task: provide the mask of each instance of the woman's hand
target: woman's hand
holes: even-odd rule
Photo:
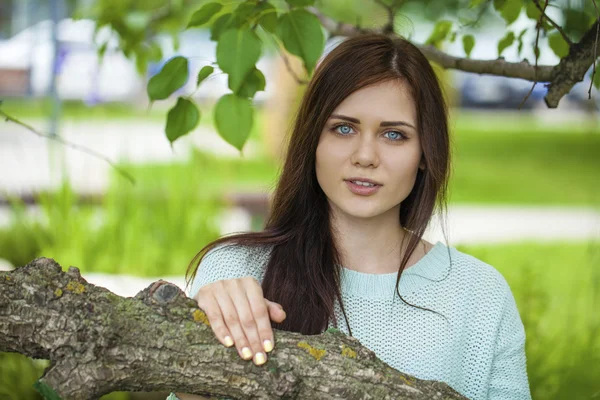
[[[205,313],[218,340],[227,347],[236,346],[238,353],[243,360],[252,360],[257,365],[263,365],[267,360],[266,353],[271,351],[275,345],[270,320],[280,323],[287,317],[281,306],[264,298],[262,289],[259,283],[255,278],[249,276],[236,279],[222,280],[203,286],[194,297],[200,307]]]

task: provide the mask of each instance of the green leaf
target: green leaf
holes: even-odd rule
[[[597,67],[593,78],[593,83],[596,89],[600,90],[600,71]]]
[[[195,129],[199,122],[200,118],[200,113],[197,107],[192,101],[182,97],[179,97],[176,105],[168,111],[166,127],[165,130],[168,140],[172,143],[177,139]]]
[[[567,56],[569,52],[569,45],[564,39],[560,33],[556,32],[548,36],[548,41],[549,45],[555,54],[560,58]]]
[[[201,84],[203,80],[204,80],[213,73],[214,69],[212,66],[205,66],[199,71],[197,79],[197,87]]]
[[[186,28],[187,29],[193,27],[197,27],[205,24],[216,14],[222,9],[222,5],[219,3],[213,2],[204,5],[192,15],[191,19]]]
[[[220,98],[215,107],[215,115],[214,113],[215,124],[218,132],[223,139],[241,151],[250,134],[253,122],[253,110],[251,100],[237,96],[233,94],[229,94]]]
[[[441,44],[446,38],[450,32],[452,27],[452,22],[447,20],[438,21],[434,27],[433,31],[427,40],[426,43],[434,46],[439,48]]]
[[[473,48],[474,48],[475,43],[475,39],[473,35],[468,34],[468,35],[463,36],[462,40],[463,44],[463,48],[467,57],[468,58],[469,58]]]
[[[247,0],[239,5],[235,10],[234,13],[235,18],[243,23],[249,20],[254,17],[254,16],[258,11],[258,5],[256,0]]]
[[[289,52],[301,58],[309,75],[311,74],[319,58],[323,52],[325,43],[325,39],[320,21],[315,15],[302,9],[295,9],[290,12],[283,15],[279,18],[276,33],[279,38]]]
[[[149,81],[147,87],[148,95],[151,101],[166,99],[173,93],[187,82],[189,76],[188,65],[188,59],[181,56],[176,56],[166,63],[158,74],[154,75]]]
[[[57,394],[55,390],[46,383],[40,380],[37,380],[33,385],[35,390],[39,392],[42,396],[43,399],[48,400],[62,400],[62,398]]]
[[[258,22],[265,30],[271,33],[275,33],[277,28],[278,18],[277,12],[276,8],[269,3],[265,2],[262,2],[258,4],[259,14]]]
[[[254,68],[246,77],[240,89],[237,94],[241,97],[247,97],[252,98],[257,91],[264,91],[266,84],[266,80],[262,72],[258,69]]]
[[[479,6],[483,3],[487,1],[488,0],[470,0],[469,7],[470,8],[474,8]]]
[[[230,21],[234,18],[232,13],[225,13],[218,18],[214,21],[211,27],[211,35],[210,39],[213,41],[218,41],[222,33],[229,28]]]
[[[519,16],[523,5],[521,0],[506,0],[502,6],[500,12],[502,18],[506,21],[507,25],[511,25]]]
[[[505,49],[513,44],[515,37],[514,32],[510,31],[499,41],[498,46],[498,57],[501,57],[502,54]]]
[[[240,30],[236,29],[231,29],[221,34],[218,42],[216,55],[219,67],[225,72],[229,74],[229,86],[235,93],[239,90],[245,77],[252,69],[260,57],[261,51],[261,43],[259,38],[253,31],[245,29]]]
[[[493,0],[493,4],[495,9],[500,12],[501,11],[508,0]]]
[[[305,7],[314,5],[315,1],[316,0],[286,0],[286,1],[290,6],[295,7]]]
[[[526,14],[529,18],[533,20],[538,21],[540,16],[541,16],[541,12],[538,8],[533,0],[529,0],[527,3],[526,8]]]

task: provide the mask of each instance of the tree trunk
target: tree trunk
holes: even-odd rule
[[[114,391],[172,391],[244,399],[373,399],[465,399],[445,383],[420,380],[397,371],[378,359],[375,353],[364,347],[356,340],[336,330],[329,330],[321,335],[308,336],[275,330],[276,347],[266,364],[259,366],[241,359],[234,348],[226,348],[216,340],[206,317],[194,300],[188,297],[176,286],[162,280],[154,283],[132,298],[122,298],[103,288],[88,284],[81,276],[77,268],[71,267],[66,273],[53,259],[39,258],[11,272],[0,272],[0,351],[17,352],[33,358],[49,359],[52,363],[35,386],[48,398],[77,399],[94,399]]]

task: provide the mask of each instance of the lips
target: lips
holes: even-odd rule
[[[369,196],[374,194],[379,190],[382,185],[377,185],[369,187],[370,186],[365,186],[356,184],[346,179],[346,183],[351,192],[357,195],[364,196]]]
[[[374,180],[368,178],[356,177],[352,177],[344,180],[347,181],[356,181],[365,182],[373,184],[380,186],[382,186],[382,184]]]

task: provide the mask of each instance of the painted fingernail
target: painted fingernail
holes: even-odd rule
[[[230,347],[233,346],[234,343],[231,337],[230,336],[226,336],[224,339],[225,345],[226,347]]]
[[[260,352],[259,352],[255,354],[254,359],[254,363],[257,365],[261,365],[265,363],[266,361],[266,357],[264,353]]]
[[[244,347],[241,352],[244,360],[248,360],[252,358],[252,352],[248,347]]]
[[[268,339],[263,341],[263,345],[265,352],[271,352],[273,349],[273,344],[270,339],[269,341]]]

